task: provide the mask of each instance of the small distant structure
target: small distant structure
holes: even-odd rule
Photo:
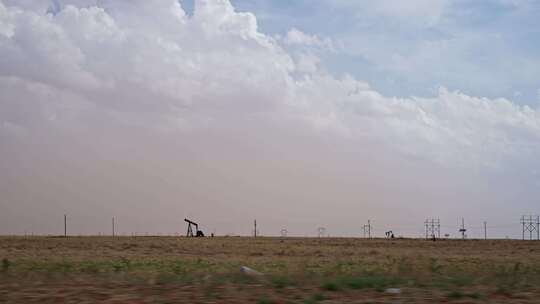
[[[187,232],[186,236],[189,237],[203,237],[205,236],[203,232],[203,231],[198,229],[198,224],[188,219],[184,219],[188,224]],[[193,230],[193,226],[195,229],[195,235],[193,231]]]
[[[281,237],[285,238],[285,236],[286,238],[288,233],[287,229],[283,228],[285,229],[281,229],[280,234],[281,232]]]
[[[386,232],[385,231],[386,238],[394,239],[395,237],[392,231],[391,230]]]
[[[462,218],[462,226],[459,230],[459,231],[462,235],[462,239],[466,239],[466,234],[464,233],[468,230],[465,229],[464,222],[464,218]]]
[[[371,233],[372,227],[369,219],[367,225],[363,225],[362,229],[363,231],[363,237],[366,238],[366,236],[371,239]]]
[[[317,232],[318,230],[318,237],[320,238],[326,235],[326,228],[324,227],[318,227]]]

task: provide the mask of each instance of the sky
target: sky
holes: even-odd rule
[[[422,237],[425,219],[441,218],[441,233],[456,237],[463,217],[470,237],[483,237],[483,222],[487,221],[489,237],[521,237],[520,216],[540,213],[540,18],[540,2],[508,0],[476,1],[446,1],[440,0],[383,1],[157,0],[118,1],[114,0],[0,0],[0,234],[63,234],[63,214],[67,214],[70,234],[110,234],[112,216],[116,219],[116,231],[122,234],[184,234],[186,217],[200,223],[203,231],[220,235],[251,235],[255,218],[261,235],[279,235],[284,228],[293,236],[315,236],[320,226],[333,236],[363,236],[362,227],[370,219],[376,236],[391,229],[397,236]]]

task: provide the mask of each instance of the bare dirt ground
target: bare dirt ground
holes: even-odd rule
[[[252,238],[230,237],[201,238],[155,237],[0,237],[0,303],[434,303],[540,303],[540,242],[505,240],[443,240],[435,242],[423,240],[405,239],[297,238]],[[264,275],[250,275],[239,271],[243,265],[259,271]]]

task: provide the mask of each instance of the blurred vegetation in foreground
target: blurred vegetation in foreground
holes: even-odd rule
[[[389,303],[398,300],[414,303],[438,301],[444,302],[535,303],[540,295],[540,242],[508,240],[441,240],[436,242],[414,239],[290,238],[270,238],[218,237],[212,238],[138,237],[0,237],[0,302],[17,303],[47,302],[88,303],[318,303],[348,302],[353,303]],[[243,265],[262,274],[241,271]]]

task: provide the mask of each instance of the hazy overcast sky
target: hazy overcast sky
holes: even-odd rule
[[[461,217],[465,217],[471,237],[483,236],[483,221],[488,221],[490,237],[521,236],[520,215],[540,212],[540,1],[495,0],[491,1],[448,1],[440,0],[383,1],[157,0],[35,0],[0,0],[0,233],[63,233],[63,213],[68,215],[71,234],[109,233],[111,217],[115,216],[119,233],[184,233],[184,216],[200,222],[206,233],[249,235],[256,217],[261,234],[278,235],[283,227],[292,235],[316,235],[317,227],[324,226],[331,235],[361,236],[361,227],[371,218],[378,236],[391,229],[398,235],[421,236],[425,218],[440,217],[443,232],[456,236]]]

